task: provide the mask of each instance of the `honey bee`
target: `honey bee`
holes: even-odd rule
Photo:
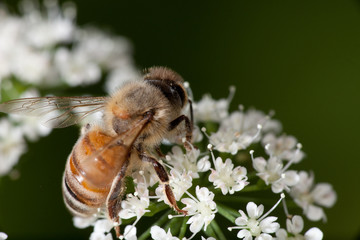
[[[184,146],[187,150],[191,149],[193,122],[192,105],[184,86],[182,77],[170,69],[163,67],[152,67],[147,70],[142,80],[125,83],[116,93],[109,97],[43,97],[16,99],[0,104],[0,112],[42,116],[53,115],[45,124],[55,128],[63,128],[77,123],[86,116],[95,112],[102,111],[103,117],[102,122],[97,124],[86,124],[81,135],[72,150],[67,160],[62,185],[63,198],[66,206],[73,215],[83,217],[90,217],[97,213],[99,209],[103,209],[107,216],[114,224],[117,237],[121,236],[119,224],[119,213],[121,209],[121,202],[125,189],[124,178],[132,172],[137,170],[142,162],[149,162],[153,167],[160,181],[165,187],[165,192],[171,206],[178,212],[182,214],[188,213],[178,207],[173,193],[169,183],[169,179],[166,169],[160,164],[155,156],[161,153],[159,146],[162,140],[185,130],[185,139]],[[189,104],[190,118],[182,113],[187,104]]]

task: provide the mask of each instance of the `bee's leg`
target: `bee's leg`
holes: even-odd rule
[[[109,218],[116,224],[114,228],[115,228],[117,238],[119,238],[121,234],[120,231],[120,224],[119,213],[121,209],[121,200],[123,193],[125,189],[124,184],[124,179],[127,168],[129,164],[129,160],[126,160],[123,165],[120,171],[114,179],[111,186],[106,202],[106,205],[108,210]]]
[[[164,158],[165,156],[165,154],[161,151],[160,147],[156,147],[155,150],[158,155],[160,158]]]
[[[184,146],[189,152],[192,148],[191,143],[192,139],[192,135],[193,127],[191,120],[186,116],[184,115],[182,115],[170,122],[168,129],[170,131],[178,127],[180,123],[184,121],[185,125],[186,137],[186,143],[185,141]]]
[[[190,119],[192,128],[194,124],[193,110],[192,101],[193,100],[188,99],[190,114]]]
[[[144,153],[139,153],[139,156],[142,161],[150,162],[153,166],[155,171],[157,174],[159,178],[161,183],[165,185],[165,191],[167,198],[171,205],[178,213],[187,215],[187,211],[180,209],[177,205],[175,197],[169,184],[169,178],[167,172],[163,166],[154,158],[149,156]]]

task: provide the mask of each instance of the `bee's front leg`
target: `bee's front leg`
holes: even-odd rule
[[[159,178],[161,183],[164,184],[166,196],[171,205],[178,213],[182,214],[187,215],[187,211],[180,209],[177,205],[175,197],[171,188],[169,184],[169,177],[167,172],[163,166],[154,158],[150,156],[143,152],[139,153],[139,156],[142,161],[150,162],[152,165]]]
[[[185,128],[186,134],[185,136],[186,140],[184,144],[184,146],[188,152],[192,150],[192,146],[191,144],[192,140],[192,136],[193,126],[191,121],[188,117],[184,115],[180,115],[179,117],[170,122],[168,129],[170,131],[174,130],[176,128],[183,122],[185,123]]]

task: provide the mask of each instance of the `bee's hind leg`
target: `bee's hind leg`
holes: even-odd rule
[[[126,160],[123,165],[120,171],[114,179],[112,183],[111,188],[106,201],[106,204],[108,211],[109,218],[113,221],[116,234],[116,236],[118,239],[121,235],[120,228],[120,224],[119,213],[121,209],[121,200],[123,193],[125,189],[124,184],[124,179],[127,168],[129,164],[129,160]]]
[[[186,215],[187,211],[180,209],[177,205],[175,197],[171,188],[169,184],[169,177],[167,172],[163,166],[154,158],[147,155],[143,152],[142,153],[138,152],[139,156],[142,161],[150,162],[152,165],[159,178],[161,183],[165,185],[165,191],[167,198],[171,205],[178,213]]]

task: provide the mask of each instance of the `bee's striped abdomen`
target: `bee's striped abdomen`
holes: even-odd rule
[[[105,160],[102,155],[89,161],[89,156],[97,152],[100,147],[110,140],[104,135],[99,136],[95,131],[91,131],[83,135],[75,145],[67,161],[62,185],[64,201],[68,209],[75,215],[83,217],[87,217],[97,213],[99,208],[103,208],[105,205],[106,199],[109,192],[113,176],[111,176],[112,168],[109,169],[109,165]],[[84,161],[88,161],[85,166],[91,169],[95,168],[97,174],[105,175],[107,177],[98,177],[101,183],[102,184],[96,184],[97,182],[91,180],[94,179],[94,169],[91,173],[87,172],[84,166]]]

